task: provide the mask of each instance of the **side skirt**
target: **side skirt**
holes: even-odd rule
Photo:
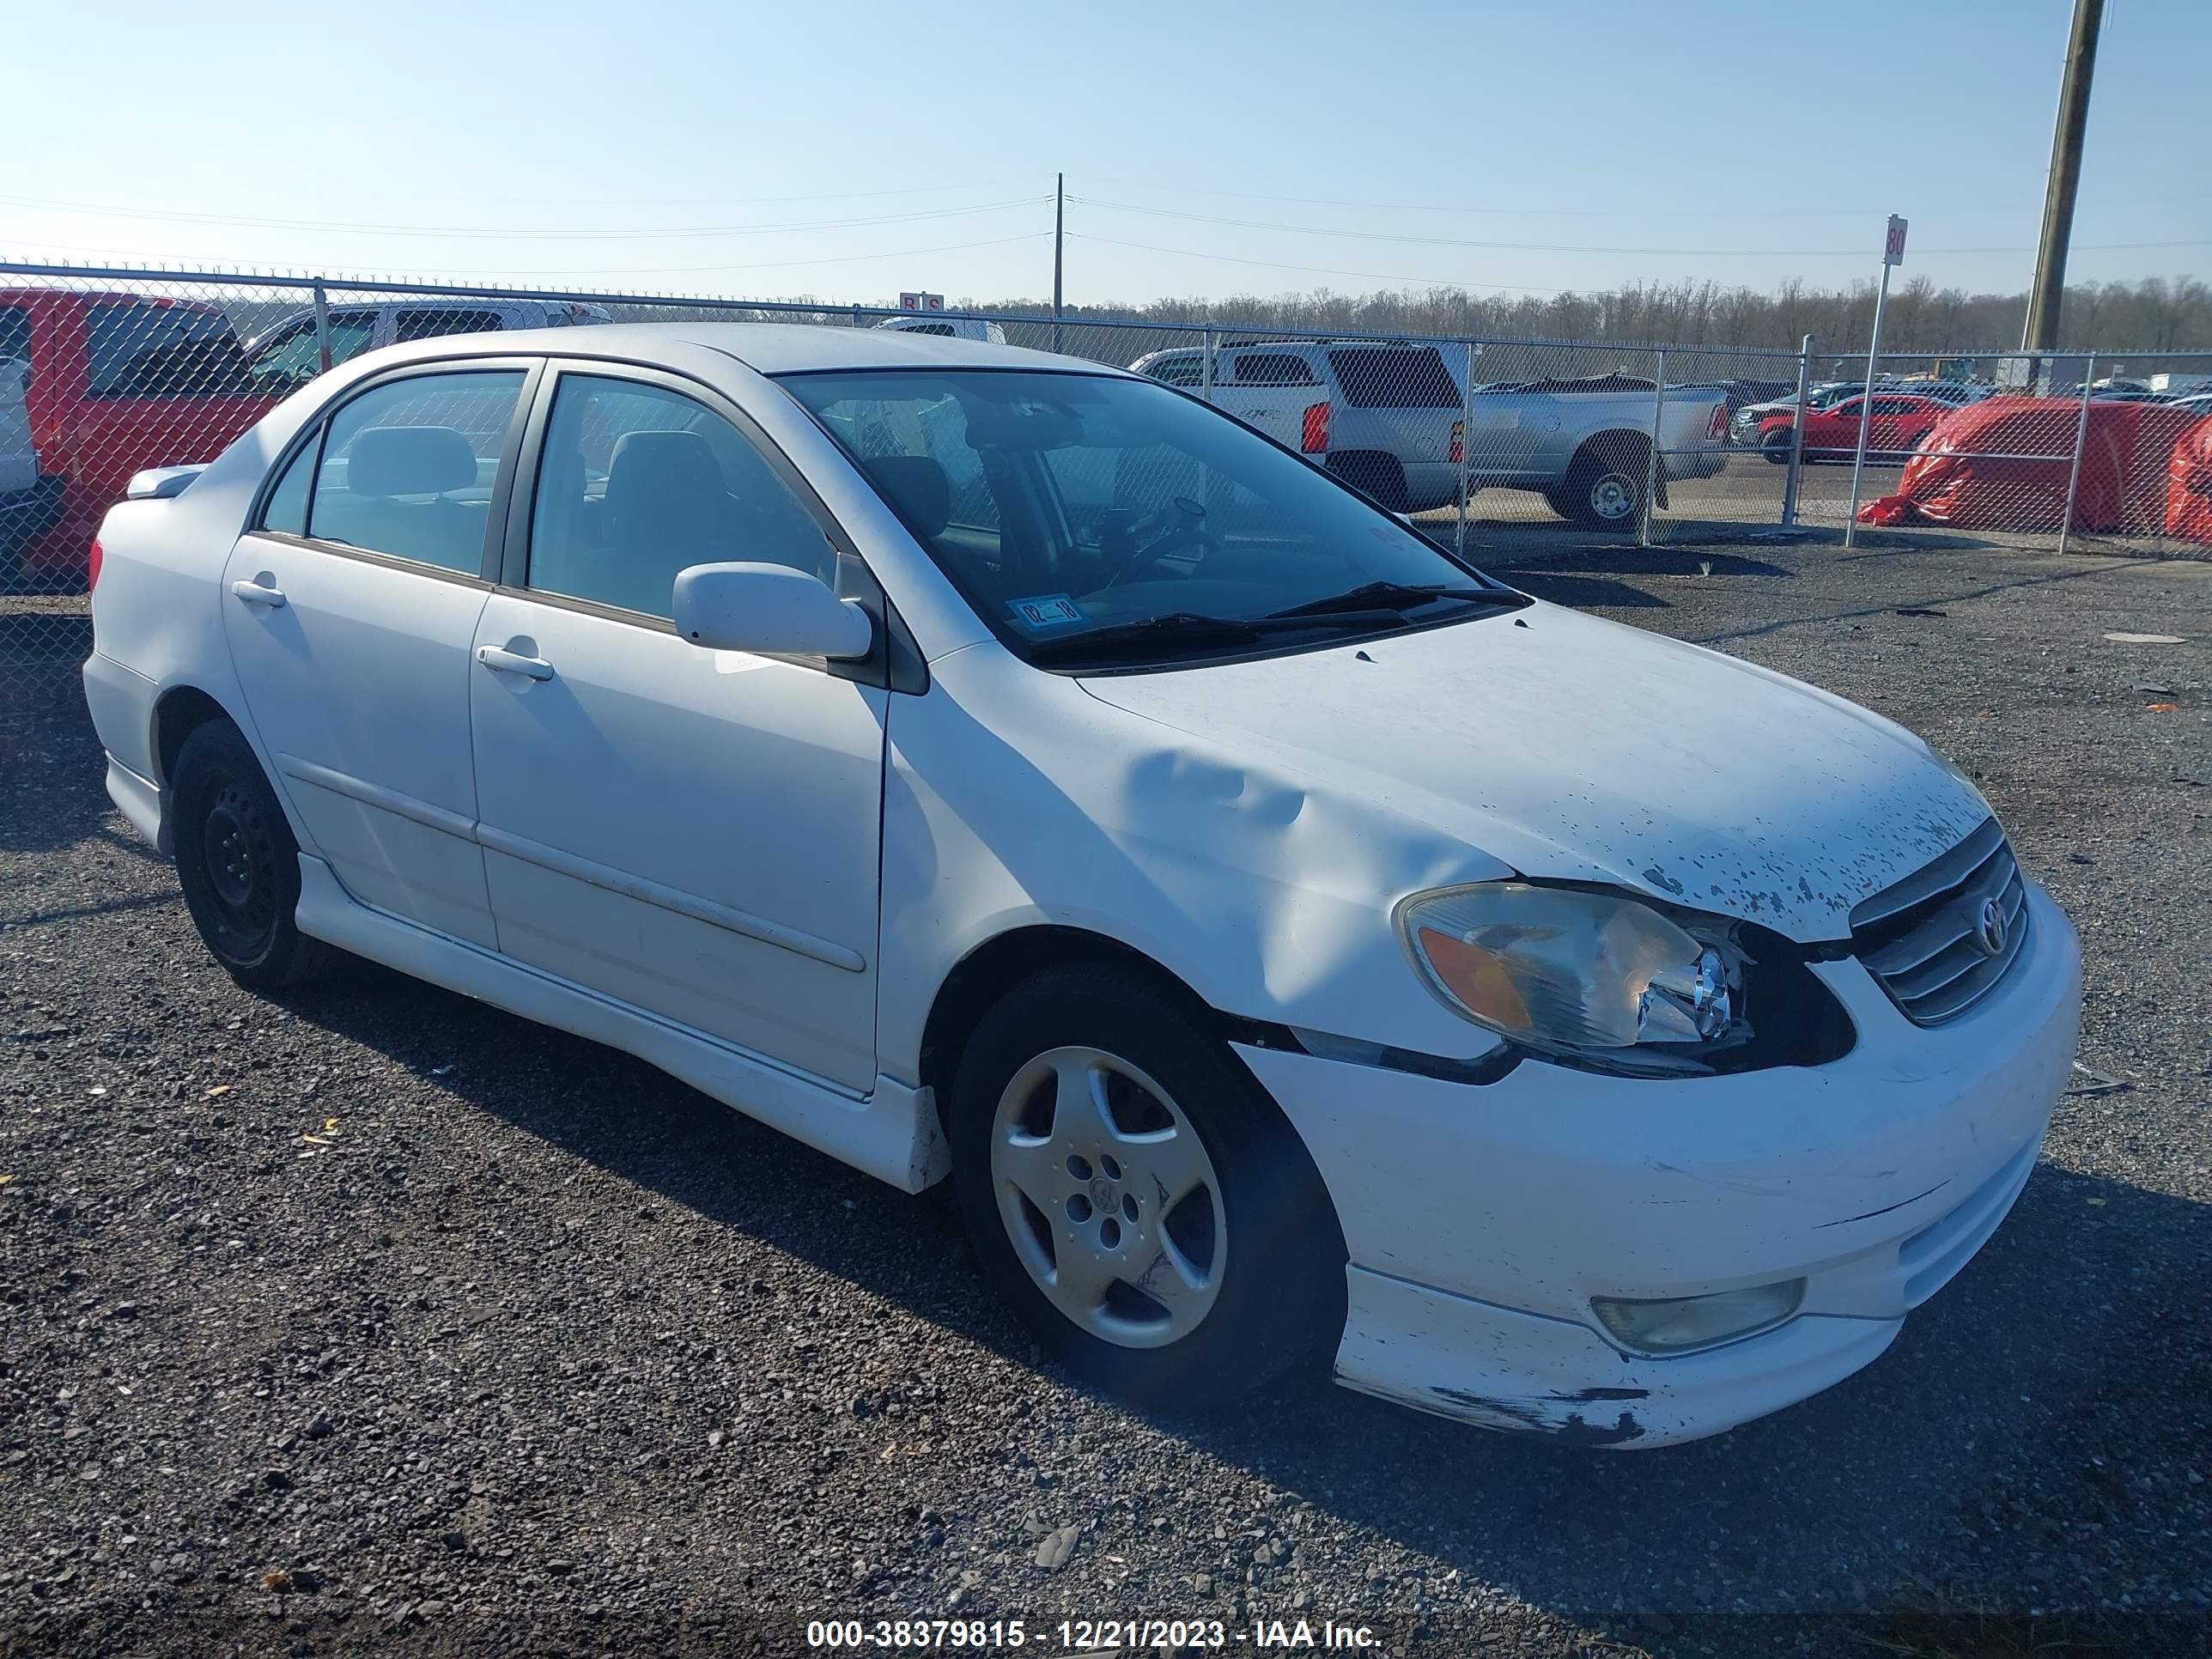
[[[930,1090],[908,1088],[882,1075],[865,1098],[791,1071],[672,1022],[518,963],[362,905],[346,892],[325,862],[303,852],[297,924],[303,933],[417,978],[634,1054],[734,1109],[906,1192],[920,1192],[948,1175],[951,1163]]]

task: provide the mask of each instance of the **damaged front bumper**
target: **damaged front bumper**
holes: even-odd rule
[[[1857,1046],[1834,1064],[1677,1080],[1620,1079],[1527,1061],[1492,1084],[1459,1083],[1252,1047],[1238,1050],[1304,1139],[1331,1192],[1349,1249],[1348,1319],[1335,1370],[1346,1385],[1486,1427],[1547,1434],[1589,1444],[1642,1449],[1714,1434],[1811,1395],[1870,1363],[1893,1341],[1906,1314],[1946,1284],[1995,1231],[2024,1187],[2074,1053],[2080,1005],[2079,947],[2062,911],[2032,887],[2028,942],[2002,987],[1965,1016],[1936,1029],[1911,1025],[1854,960],[1817,965],[1857,1027]],[[1782,1325],[1715,1346],[1662,1358],[1626,1352],[1595,1320],[1592,1297],[1692,1297],[1799,1278],[1806,1282],[1798,1312]]]

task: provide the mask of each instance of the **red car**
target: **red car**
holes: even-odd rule
[[[122,497],[131,474],[145,467],[209,461],[277,401],[248,376],[243,350],[223,313],[204,303],[120,292],[22,287],[0,289],[0,358],[25,358],[30,366],[25,403],[39,471],[35,489],[0,501],[0,586],[14,565],[32,585],[84,584],[90,543],[106,508]]]
[[[1954,411],[1954,404],[1922,395],[1876,392],[1868,421],[1868,457],[1893,465],[1916,449],[1937,422]],[[1849,461],[1855,456],[1865,397],[1861,394],[1811,413],[1806,425],[1802,453],[1805,461]],[[1792,444],[1793,412],[1784,410],[1765,417],[1759,425],[1759,447],[1771,462],[1786,464]]]

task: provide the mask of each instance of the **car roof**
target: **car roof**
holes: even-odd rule
[[[699,348],[720,353],[769,376],[823,370],[933,368],[1002,368],[1124,375],[1112,366],[1023,348],[896,329],[761,323],[722,323],[702,320],[651,324],[611,324],[580,331],[571,328],[514,331],[489,335],[448,336],[383,349],[374,356],[384,363],[481,353],[495,341],[499,353],[601,357],[651,363],[666,351]],[[460,342],[476,342],[473,349],[453,349]]]

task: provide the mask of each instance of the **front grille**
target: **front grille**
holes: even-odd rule
[[[1905,1014],[1917,1024],[1934,1026],[1963,1014],[2001,981],[2023,948],[2027,927],[2026,884],[1999,825],[1991,818],[1939,859],[1856,907],[1850,916],[1854,952]],[[1992,953],[1984,923],[1984,906],[1994,899],[2003,919],[2002,941]]]

